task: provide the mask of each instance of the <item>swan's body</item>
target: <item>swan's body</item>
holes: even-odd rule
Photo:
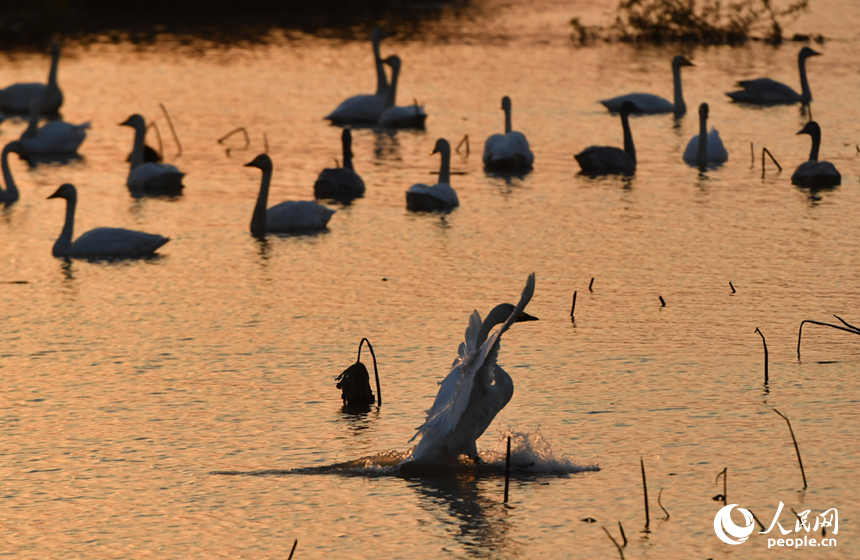
[[[375,64],[377,75],[377,89],[375,94],[357,95],[344,100],[332,113],[323,118],[336,125],[355,124],[375,124],[386,107],[385,103],[389,87],[386,78],[380,53],[380,42],[386,37],[383,28],[376,27],[371,34]]]
[[[636,155],[629,123],[629,115],[636,109],[632,102],[627,101],[621,107],[620,112],[624,136],[624,150],[614,147],[592,146],[575,155],[575,158],[581,166],[581,173],[588,175],[618,174],[631,175],[635,173],[636,167]]]
[[[534,293],[535,275],[530,274],[520,300],[516,307],[510,304],[502,304],[493,309],[482,323],[478,310],[473,311],[465,335],[465,341],[459,345],[458,355],[448,375],[441,383],[433,405],[427,412],[426,421],[419,427],[413,439],[421,434],[421,439],[405,463],[414,464],[443,464],[456,460],[459,455],[465,455],[477,460],[476,441],[487,429],[495,417],[511,399],[514,388],[512,379],[497,363],[501,335],[515,322],[537,320],[523,311]],[[490,333],[490,329],[501,323],[502,328]]]
[[[340,201],[347,201],[364,196],[365,186],[363,181],[353,168],[351,146],[351,131],[346,127],[342,133],[343,167],[331,168],[324,169],[320,174],[314,186],[314,196],[318,199],[332,199]]]
[[[23,116],[29,114],[30,104],[34,99],[43,99],[41,110],[44,114],[56,115],[63,102],[63,95],[57,84],[57,72],[60,53],[60,44],[55,41],[52,45],[52,60],[47,84],[35,83],[21,83],[12,85],[0,90],[0,110],[7,115],[14,115]]]
[[[841,183],[841,175],[832,163],[825,161],[818,161],[818,156],[821,139],[821,133],[820,126],[814,121],[809,121],[798,134],[809,134],[812,139],[812,145],[809,160],[801,164],[792,175],[792,183],[799,186],[809,188],[827,188],[836,186]]]
[[[160,247],[169,241],[169,238],[154,234],[120,228],[110,228],[104,227],[96,228],[85,233],[72,242],[77,193],[75,186],[66,183],[48,198],[64,198],[67,202],[65,223],[61,233],[53,247],[52,254],[56,257],[97,258],[127,258],[151,255]]]
[[[407,209],[413,211],[433,211],[450,209],[459,206],[459,201],[455,191],[450,184],[450,146],[446,139],[438,139],[432,154],[441,153],[441,160],[439,176],[439,182],[431,186],[421,183],[412,185],[406,193]]]
[[[385,102],[385,109],[379,118],[377,125],[388,128],[424,128],[424,124],[427,116],[422,106],[414,105],[400,107],[396,106],[396,93],[397,85],[401,64],[399,57],[395,56],[390,56],[383,62],[392,68],[392,79]]]
[[[283,202],[267,209],[267,202],[273,167],[272,162],[268,155],[262,153],[245,167],[256,167],[262,170],[262,180],[255,208],[252,217],[250,229],[253,235],[260,236],[270,233],[293,233],[324,230],[335,211],[312,201],[291,201]]]
[[[120,125],[133,127],[135,131],[134,143],[130,160],[130,170],[127,182],[128,188],[135,191],[141,191],[154,194],[181,194],[183,187],[182,180],[185,175],[172,165],[152,162],[144,164],[144,139],[146,131],[145,121],[140,115],[134,114]]]
[[[707,103],[702,103],[699,108],[700,124],[700,134],[693,137],[688,144],[683,155],[684,161],[691,165],[695,165],[701,168],[711,165],[721,164],[728,159],[728,154],[720,138],[718,131],[714,128],[709,132],[707,132],[707,121],[709,109]],[[700,142],[700,137],[705,140]]]
[[[764,105],[792,104],[796,103],[809,104],[812,99],[811,91],[808,83],[805,64],[807,58],[821,54],[808,47],[803,47],[798,55],[798,62],[801,86],[802,92],[798,93],[790,87],[784,84],[768,78],[762,78],[738,82],[742,90],[726,93],[733,101],[751,104]]]
[[[2,172],[5,184],[5,190],[0,188],[0,201],[6,205],[13,203],[19,199],[19,192],[13,178],[8,162],[8,154],[11,152],[17,153],[20,157],[24,152],[23,147],[20,141],[14,141],[9,143],[3,148],[2,155],[0,155],[0,166],[2,166]]]
[[[635,108],[633,112],[650,114],[673,113],[680,115],[686,113],[686,105],[683,98],[681,75],[681,66],[695,66],[683,56],[679,55],[673,58],[672,63],[674,90],[674,103],[656,95],[644,93],[632,93],[600,101],[610,112],[620,112],[623,102],[631,102]]]
[[[90,126],[89,122],[79,125],[75,125],[60,121],[50,121],[40,128],[38,124],[42,99],[36,99],[31,102],[29,124],[20,139],[25,151],[28,156],[50,156],[55,155],[60,156],[74,154],[86,138],[86,131]]]
[[[493,134],[486,140],[483,161],[485,168],[489,170],[510,171],[520,171],[532,168],[534,157],[525,135],[517,131],[512,131],[511,108],[511,99],[506,95],[502,100],[502,108],[505,114],[505,134]]]

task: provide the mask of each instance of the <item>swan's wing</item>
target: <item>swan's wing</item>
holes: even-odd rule
[[[510,326],[514,323],[530,301],[534,294],[536,278],[534,273],[532,273],[527,277],[527,282],[521,295],[521,298],[514,310],[500,329],[499,336],[510,328]]]
[[[74,125],[59,121],[52,121],[37,130],[35,137],[20,139],[28,153],[35,154],[66,154],[75,153],[86,137],[86,131],[90,126],[90,122],[79,125]]]
[[[325,229],[331,217],[336,211],[312,201],[287,201],[268,208],[266,214],[266,230],[273,233],[284,233],[302,231],[309,231]]]
[[[407,106],[394,106],[387,109],[383,112],[379,118],[378,125],[386,127],[390,127],[411,128],[409,127],[419,128],[423,127],[427,116],[422,106],[413,105]]]
[[[728,158],[728,152],[724,145],[716,128],[712,128],[708,135],[707,155],[709,162],[725,162]]]
[[[636,112],[645,113],[665,113],[674,111],[674,104],[666,99],[653,94],[641,93],[632,93],[600,101],[610,112],[620,112],[622,104],[627,101],[633,103],[636,108]]]
[[[796,102],[801,100],[801,95],[790,87],[780,82],[767,78],[759,78],[759,79],[740,81],[737,85],[744,89],[739,91],[727,93],[729,97],[738,102],[759,103],[763,104],[774,103]]]
[[[169,241],[169,239],[160,235],[121,228],[100,227],[89,231],[83,234],[72,243],[71,252],[72,256],[87,257],[128,257],[148,255]]]
[[[20,83],[12,85],[0,90],[0,109],[9,114],[28,114],[30,101],[36,98],[45,96],[47,88],[46,84],[36,83]]]
[[[690,163],[695,164],[696,157],[698,148],[699,135],[694,135],[691,139],[687,145],[683,154],[683,161]]]
[[[803,187],[812,188],[824,188],[835,187],[841,183],[841,175],[832,163],[825,161],[808,161],[801,164],[792,175],[791,180],[793,184]]]
[[[591,146],[574,156],[577,161],[580,165],[583,173],[588,174],[618,173],[629,174],[635,173],[635,163],[625,151],[619,148],[615,147]]]
[[[162,175],[169,175],[177,176],[180,183],[183,175],[174,165],[150,162],[142,164],[130,171],[127,181],[127,187],[134,189],[143,189],[150,188],[155,180]]]
[[[431,186],[424,184],[416,184],[410,187],[407,193],[432,197],[449,206],[457,206],[459,203],[456,193],[450,185],[445,183],[438,183]]]
[[[483,164],[490,166],[500,163],[511,165],[518,165],[524,167],[529,167],[533,164],[534,158],[527,139],[521,132],[513,131],[504,135],[500,134],[495,134],[488,138],[485,144],[485,149],[483,157]]]
[[[331,113],[323,118],[331,121],[335,124],[362,123],[376,123],[385,109],[385,96],[381,95],[356,95],[345,100]]]

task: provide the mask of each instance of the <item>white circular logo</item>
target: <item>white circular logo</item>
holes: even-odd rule
[[[717,513],[714,520],[714,529],[718,538],[728,545],[738,545],[745,542],[754,529],[752,513],[742,507],[737,510],[743,515],[746,525],[742,527],[735,524],[731,518],[731,510],[738,504],[730,504],[720,509]],[[738,540],[732,540],[733,537]]]

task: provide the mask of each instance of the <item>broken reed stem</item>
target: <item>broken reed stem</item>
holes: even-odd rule
[[[664,519],[668,520],[670,518],[670,514],[669,513],[662,504],[661,501],[661,497],[663,489],[664,488],[661,488],[658,494],[658,504],[661,508],[666,514],[666,518]]]
[[[628,543],[623,527],[620,521],[619,522],[619,528],[623,539],[623,543],[622,547],[626,547]]]
[[[731,281],[730,280],[729,284],[733,294],[736,293],[736,290],[733,285]]]
[[[505,475],[504,498],[505,505],[508,501],[509,491],[510,460],[511,448],[511,439],[508,435],[507,442],[507,450],[506,454]]]
[[[776,165],[779,171],[781,172],[782,168],[775,158],[769,151],[766,147],[763,146],[761,159],[762,163],[762,176],[764,179],[765,171],[765,154],[767,154],[770,158]]]
[[[750,143],[751,157],[751,164],[750,169],[752,169],[755,165],[755,161],[754,146],[753,142]]]
[[[178,147],[178,152],[175,157],[177,158],[180,157],[183,152],[183,150],[177,134],[173,125],[172,121],[166,108],[163,103],[159,103],[161,109],[167,121],[172,134],[175,141]]]
[[[803,487],[804,491],[807,487],[807,483],[797,442],[790,423],[789,419],[784,415],[774,408],[773,410],[787,422],[789,428],[796,452],[799,464],[803,479],[804,486]]]
[[[268,154],[269,149],[269,145],[266,132],[263,132],[264,146],[264,154]]]
[[[589,288],[588,288],[590,292],[593,291],[592,288],[594,280],[594,278],[591,278],[590,285],[589,283]]]
[[[297,545],[297,539],[295,539],[289,556],[287,560],[291,560],[296,549]]]
[[[798,336],[797,353],[799,361],[800,359],[800,353],[802,334],[802,330],[804,323],[809,323],[833,328],[854,334],[860,335],[860,329],[853,327],[837,316],[833,315],[849,328],[843,327],[837,325],[811,320],[803,320],[800,325]]]
[[[840,317],[834,314],[834,317],[838,319],[842,324],[851,329],[853,329],[859,333],[860,333],[860,328],[854,326],[848,323]]]
[[[648,528],[649,530],[650,520],[648,502],[647,487],[645,471],[644,465],[644,461],[642,457],[640,457],[640,463],[643,483],[644,501],[646,520],[645,528],[647,532]]]
[[[226,140],[236,133],[241,131],[244,135],[245,141],[245,146],[242,150],[248,149],[250,145],[250,138],[247,129],[244,127],[239,127],[227,133],[216,141],[223,145],[224,141]]]
[[[753,332],[758,332],[762,338],[764,350],[764,384],[768,384],[768,353],[765,338],[762,332],[758,328]]]
[[[752,511],[747,508],[748,511],[750,512],[754,519],[759,525],[763,532],[766,530],[764,525],[763,524]]]
[[[662,296],[658,296],[661,303],[661,307],[666,307],[666,303]]]
[[[572,305],[570,315],[571,319],[575,318],[574,317],[574,313],[577,295],[577,294],[576,290],[573,295]]]
[[[614,538],[605,527],[606,526],[602,526],[603,529],[607,535],[611,540],[620,554],[622,560],[624,560],[624,557],[622,549]]]
[[[374,351],[370,342],[367,338],[362,338],[359,346],[358,353],[357,362],[360,362],[360,358],[362,346],[364,342],[367,342],[367,345],[371,353],[373,362],[376,383],[377,391],[377,406],[381,406],[382,402],[380,383],[377,364]]]
[[[715,483],[716,485],[721,475],[724,481],[723,500],[723,505],[726,506],[727,504],[727,467],[716,476]]]
[[[470,150],[469,139],[468,134],[465,134],[455,149],[456,152],[459,153],[462,146],[465,144],[466,152],[466,157],[470,156]]]

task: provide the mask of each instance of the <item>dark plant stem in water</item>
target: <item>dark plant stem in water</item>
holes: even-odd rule
[[[289,556],[287,560],[291,560],[296,549],[297,545],[297,539],[295,539]]]
[[[661,497],[663,489],[664,488],[661,488],[658,494],[658,504],[661,508],[666,514],[666,518],[664,519],[668,520],[670,518],[670,514],[669,513],[662,504],[661,501]]]
[[[775,158],[767,148],[763,146],[761,159],[762,163],[762,178],[766,177],[765,176],[765,154],[767,154],[770,158],[776,165],[780,173],[782,170],[782,168]]]
[[[591,278],[590,285],[589,283],[589,288],[588,288],[590,292],[593,291],[592,286],[593,286],[594,278]]]
[[[721,476],[723,477],[724,486],[723,495],[723,505],[726,506],[727,504],[727,466],[718,474],[715,480],[715,485]]]
[[[799,464],[803,479],[804,486],[803,487],[804,491],[807,487],[807,483],[797,442],[790,423],[789,419],[784,415],[774,408],[773,410],[780,416],[785,420],[788,425],[792,438],[796,452]]]
[[[177,134],[171,119],[167,110],[163,103],[158,103],[167,121],[172,134],[178,148],[178,152],[175,157],[177,158],[181,156],[183,150]]]
[[[371,353],[374,367],[375,378],[377,390],[377,405],[381,407],[382,401],[380,383],[379,379],[377,363],[374,351],[370,342],[367,338],[362,338],[359,346],[358,353],[357,362],[360,362],[360,357],[361,353],[362,345],[366,342],[369,349]]]
[[[468,157],[470,154],[470,150],[469,139],[468,134],[465,134],[455,149],[456,152],[459,153],[462,146],[465,144],[465,157]]]
[[[800,361],[802,330],[804,323],[809,323],[833,328],[854,334],[860,335],[860,329],[849,324],[839,317],[834,315],[838,320],[844,324],[847,328],[832,324],[811,320],[803,320],[800,325],[799,329],[797,349],[798,361]]]
[[[622,549],[614,538],[605,527],[606,526],[602,526],[603,529],[607,535],[611,540],[620,554],[621,560],[624,560],[624,557]]]
[[[640,462],[642,478],[643,482],[644,502],[646,519],[645,530],[647,531],[649,530],[650,520],[648,504],[648,499],[646,478],[643,458],[640,457]]]
[[[620,521],[619,522],[619,527],[621,535],[623,540],[623,544],[622,547],[626,547],[628,541],[624,532],[623,527]]]
[[[661,303],[661,307],[665,307],[666,305],[666,303],[662,296],[659,296],[659,299]]]
[[[505,476],[504,497],[504,501],[505,505],[508,501],[509,493],[509,484],[510,466],[511,444],[511,439],[508,435],[507,442],[506,460],[505,469]]]
[[[572,305],[570,315],[571,319],[574,319],[574,313],[577,295],[577,294],[576,290],[573,295]]]
[[[754,519],[758,524],[763,532],[766,530],[764,525],[763,524],[752,511],[747,508],[748,512],[749,510]]]
[[[764,335],[757,327],[755,332],[759,333],[761,337],[763,342],[764,352],[764,384],[768,384],[768,352]]]
[[[751,155],[751,164],[750,169],[754,168],[755,162],[754,147],[754,143],[752,142],[750,143]]]
[[[737,292],[736,291],[731,281],[730,280],[729,284],[733,294]]]

